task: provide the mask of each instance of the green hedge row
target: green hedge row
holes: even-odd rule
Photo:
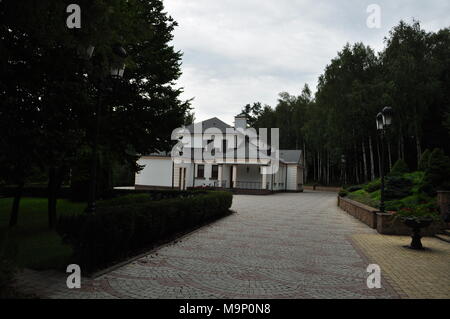
[[[155,201],[149,197],[145,201],[146,194],[141,194],[126,196],[122,203],[120,198],[115,199],[114,205],[100,204],[94,216],[86,214],[67,216],[62,216],[58,224],[57,230],[65,242],[73,248],[75,261],[85,269],[91,271],[108,265],[117,260],[130,256],[131,253],[148,247],[156,241],[162,239],[181,231],[190,229],[210,220],[220,217],[228,213],[232,203],[232,194],[228,192],[218,191],[216,192],[190,192],[190,196],[183,196]],[[140,198],[135,203],[129,203],[133,196]]]

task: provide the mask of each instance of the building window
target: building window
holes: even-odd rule
[[[203,164],[199,164],[197,167],[197,178],[204,178],[204,166]]]
[[[212,165],[211,178],[212,179],[217,180],[218,178],[218,165]]]

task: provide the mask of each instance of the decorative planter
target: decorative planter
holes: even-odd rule
[[[421,229],[430,226],[433,221],[432,219],[425,219],[407,218],[403,218],[403,221],[405,225],[411,228],[412,228],[412,236],[411,234],[412,240],[410,246],[406,246],[409,248],[417,250],[421,250],[424,249],[421,242]]]

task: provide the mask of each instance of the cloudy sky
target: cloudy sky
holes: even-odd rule
[[[197,121],[216,116],[232,124],[234,115],[238,114],[245,104],[258,101],[275,107],[279,92],[286,91],[297,96],[306,82],[315,91],[318,77],[330,61],[347,42],[351,43],[362,41],[378,51],[383,48],[383,39],[391,28],[402,19],[410,22],[413,18],[418,19],[426,30],[431,31],[450,26],[450,1],[446,0],[368,0],[174,0],[164,0],[166,10],[178,23],[173,43],[176,49],[183,52],[183,74],[177,84],[185,89],[183,99],[194,98],[193,105]],[[368,28],[366,21],[371,13],[367,13],[367,7],[372,4],[377,4],[381,9],[381,28]]]

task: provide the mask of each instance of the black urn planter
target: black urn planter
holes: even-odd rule
[[[407,218],[403,218],[403,221],[405,225],[411,228],[412,228],[412,236],[411,234],[412,240],[410,246],[406,246],[409,248],[417,250],[421,250],[424,249],[422,245],[421,240],[422,237],[420,233],[422,228],[425,228],[429,226],[433,221],[432,219],[425,219]]]

